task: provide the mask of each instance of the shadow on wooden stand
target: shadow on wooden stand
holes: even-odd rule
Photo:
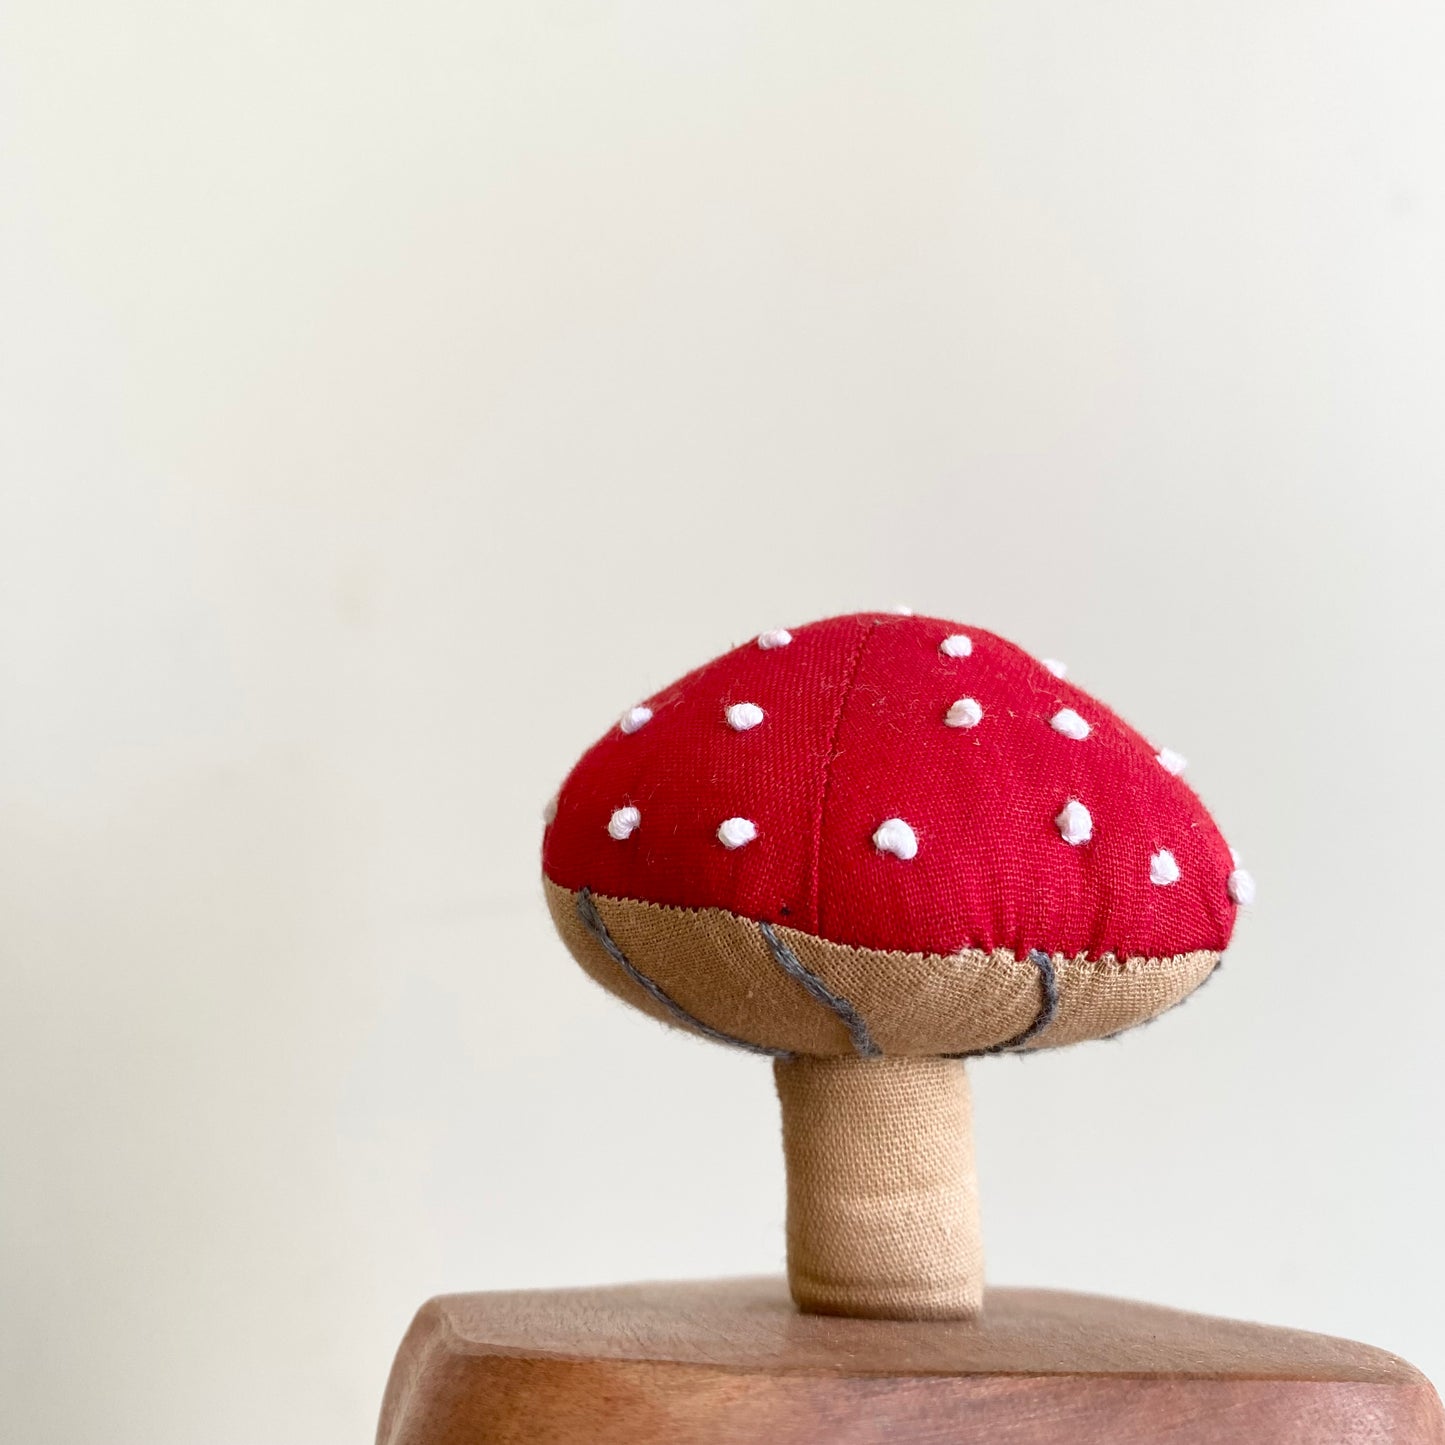
[[[1107,1298],[1040,1290],[992,1289],[977,1322],[870,1321],[799,1314],[779,1278],[441,1296],[422,1307],[399,1349],[384,1399],[377,1445],[743,1445],[911,1445],[1044,1445],[1385,1445],[1445,1445],[1445,1415],[1430,1382],[1409,1364],[1379,1349],[1317,1334],[1237,1322]]]

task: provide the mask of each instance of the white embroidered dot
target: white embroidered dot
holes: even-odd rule
[[[911,826],[901,818],[891,818],[883,822],[874,833],[872,841],[879,851],[889,853],[905,861],[915,857],[918,850],[917,836]]]
[[[1076,799],[1069,799],[1054,821],[1064,841],[1075,846],[1088,842],[1092,837],[1092,818],[1088,809]]]
[[[546,802],[542,811],[542,817],[545,825],[549,827],[555,821],[558,811],[559,795],[555,794]]]
[[[759,725],[764,719],[765,714],[762,708],[752,702],[743,702],[730,705],[726,710],[726,718],[729,726],[738,731],[746,731]]]
[[[983,717],[983,708],[974,698],[966,697],[957,700],[948,709],[944,719],[947,726],[970,728],[977,725]]]
[[[1256,886],[1254,878],[1248,870],[1237,867],[1229,875],[1227,885],[1230,897],[1237,905],[1248,906],[1256,900]]]
[[[1236,869],[1242,867],[1243,861],[1241,854],[1231,846],[1229,850],[1232,862]]]
[[[962,658],[970,655],[973,648],[972,640],[967,636],[962,634],[955,634],[947,637],[940,643],[939,650],[943,655],[952,658]]]
[[[1091,729],[1089,723],[1073,709],[1065,708],[1056,713],[1050,720],[1052,728],[1071,739],[1084,740],[1089,736]]]
[[[757,639],[757,646],[764,650],[771,650],[788,646],[793,640],[791,633],[784,629],[778,629],[762,633]]]
[[[1152,855],[1150,861],[1150,880],[1153,885],[1167,886],[1176,883],[1180,877],[1180,868],[1173,854],[1168,850],[1160,850]]]
[[[1160,750],[1156,756],[1157,762],[1169,773],[1176,776],[1182,774],[1189,764],[1185,756],[1172,749],[1165,747]]]
[[[1065,663],[1056,659],[1047,658],[1041,660],[1041,665],[1056,678],[1062,679],[1066,676],[1068,669]]]
[[[651,721],[654,715],[651,709],[642,704],[631,708],[621,717],[619,724],[621,730],[625,735],[634,733]]]
[[[896,604],[890,609],[893,614],[903,616],[914,616],[914,609],[904,604]]]
[[[722,821],[717,830],[717,837],[724,846],[730,849],[736,849],[754,840],[757,836],[757,827],[751,820],[740,817],[733,817]]]
[[[641,816],[640,811],[634,806],[625,806],[613,811],[606,829],[613,839],[620,841],[626,840],[640,826]]]

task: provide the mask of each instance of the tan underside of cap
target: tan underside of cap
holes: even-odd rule
[[[691,910],[594,895],[592,901],[611,938],[633,967],[665,992],[689,1016],[714,1029],[761,1047],[831,1057],[854,1053],[854,1041],[840,1014],[819,1001],[772,956],[757,922],[720,909]],[[773,931],[801,964],[860,1016],[881,1053],[908,1056],[972,1053],[1015,1040],[1038,1019],[1045,1002],[1040,968],[1008,951],[965,950],[952,955],[876,950],[835,943],[779,925]],[[1059,1002],[1052,1022],[1022,1047],[1045,1048],[1106,1036],[1146,1021],[1181,1001],[1207,978],[1220,959],[1217,951],[1196,951],[1168,957],[1088,960],[1052,956]],[[577,914],[578,894],[543,879],[548,906],[558,931],[574,957],[594,980],[626,1002],[667,1024],[687,1025],[626,974]]]

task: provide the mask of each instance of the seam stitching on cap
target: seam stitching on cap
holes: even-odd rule
[[[775,923],[772,927],[785,929],[834,947],[855,953],[885,957],[898,955],[913,959],[926,959],[946,963],[964,954],[976,954],[988,957],[1003,953],[1016,962],[1027,961],[1030,949],[1020,953],[1005,946],[989,949],[967,944],[949,952],[912,949],[883,949],[835,938],[789,924]],[[1166,954],[1132,954],[1121,957],[1114,953],[1061,955],[1068,962],[1087,965],[1096,970],[1123,973],[1155,971],[1202,954],[1215,955],[1217,967],[1225,949],[1218,945],[1204,945]],[[589,896],[607,903],[623,903],[657,913],[699,916],[717,914],[732,922],[753,927],[759,920],[722,907],[707,905],[664,904],[642,897],[619,893],[597,893],[588,887]],[[575,899],[578,891],[544,873],[543,882]]]
[[[855,683],[868,642],[879,624],[876,619],[869,622],[859,641],[856,652],[842,686],[823,764],[822,778],[814,831],[813,862],[810,881],[810,903],[813,926],[821,935],[821,857],[824,822],[833,779],[833,770],[844,714]]]

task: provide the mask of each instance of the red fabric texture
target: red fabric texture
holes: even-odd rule
[[[563,887],[681,907],[718,907],[851,945],[946,954],[967,947],[1099,957],[1161,956],[1226,946],[1237,914],[1226,888],[1232,865],[1228,846],[1194,792],[1157,762],[1155,746],[1098,702],[1001,637],[940,619],[859,613],[798,627],[790,645],[767,650],[749,641],[646,700],[655,716],[630,735],[615,726],[583,756],[564,783],[543,844],[543,872]],[[872,834],[888,818],[902,818],[917,834],[918,854],[907,861],[875,848]],[[1090,809],[1094,836],[1079,846],[1065,843],[1054,820],[1071,797]],[[733,850],[718,841],[717,827],[730,816],[753,820],[758,837]],[[978,700],[984,716],[974,728],[945,726],[947,708],[963,696]],[[754,702],[766,713],[760,725],[740,732],[728,725],[725,709],[735,702]],[[1180,880],[1167,886],[1150,882],[1150,857],[1164,848],[1178,861]],[[1050,718],[1071,707],[1091,725],[1089,737],[1078,741],[1052,728]],[[614,810],[631,805],[642,815],[635,833],[618,841],[606,829]],[[939,642],[959,632],[973,640],[970,656],[942,655]]]

